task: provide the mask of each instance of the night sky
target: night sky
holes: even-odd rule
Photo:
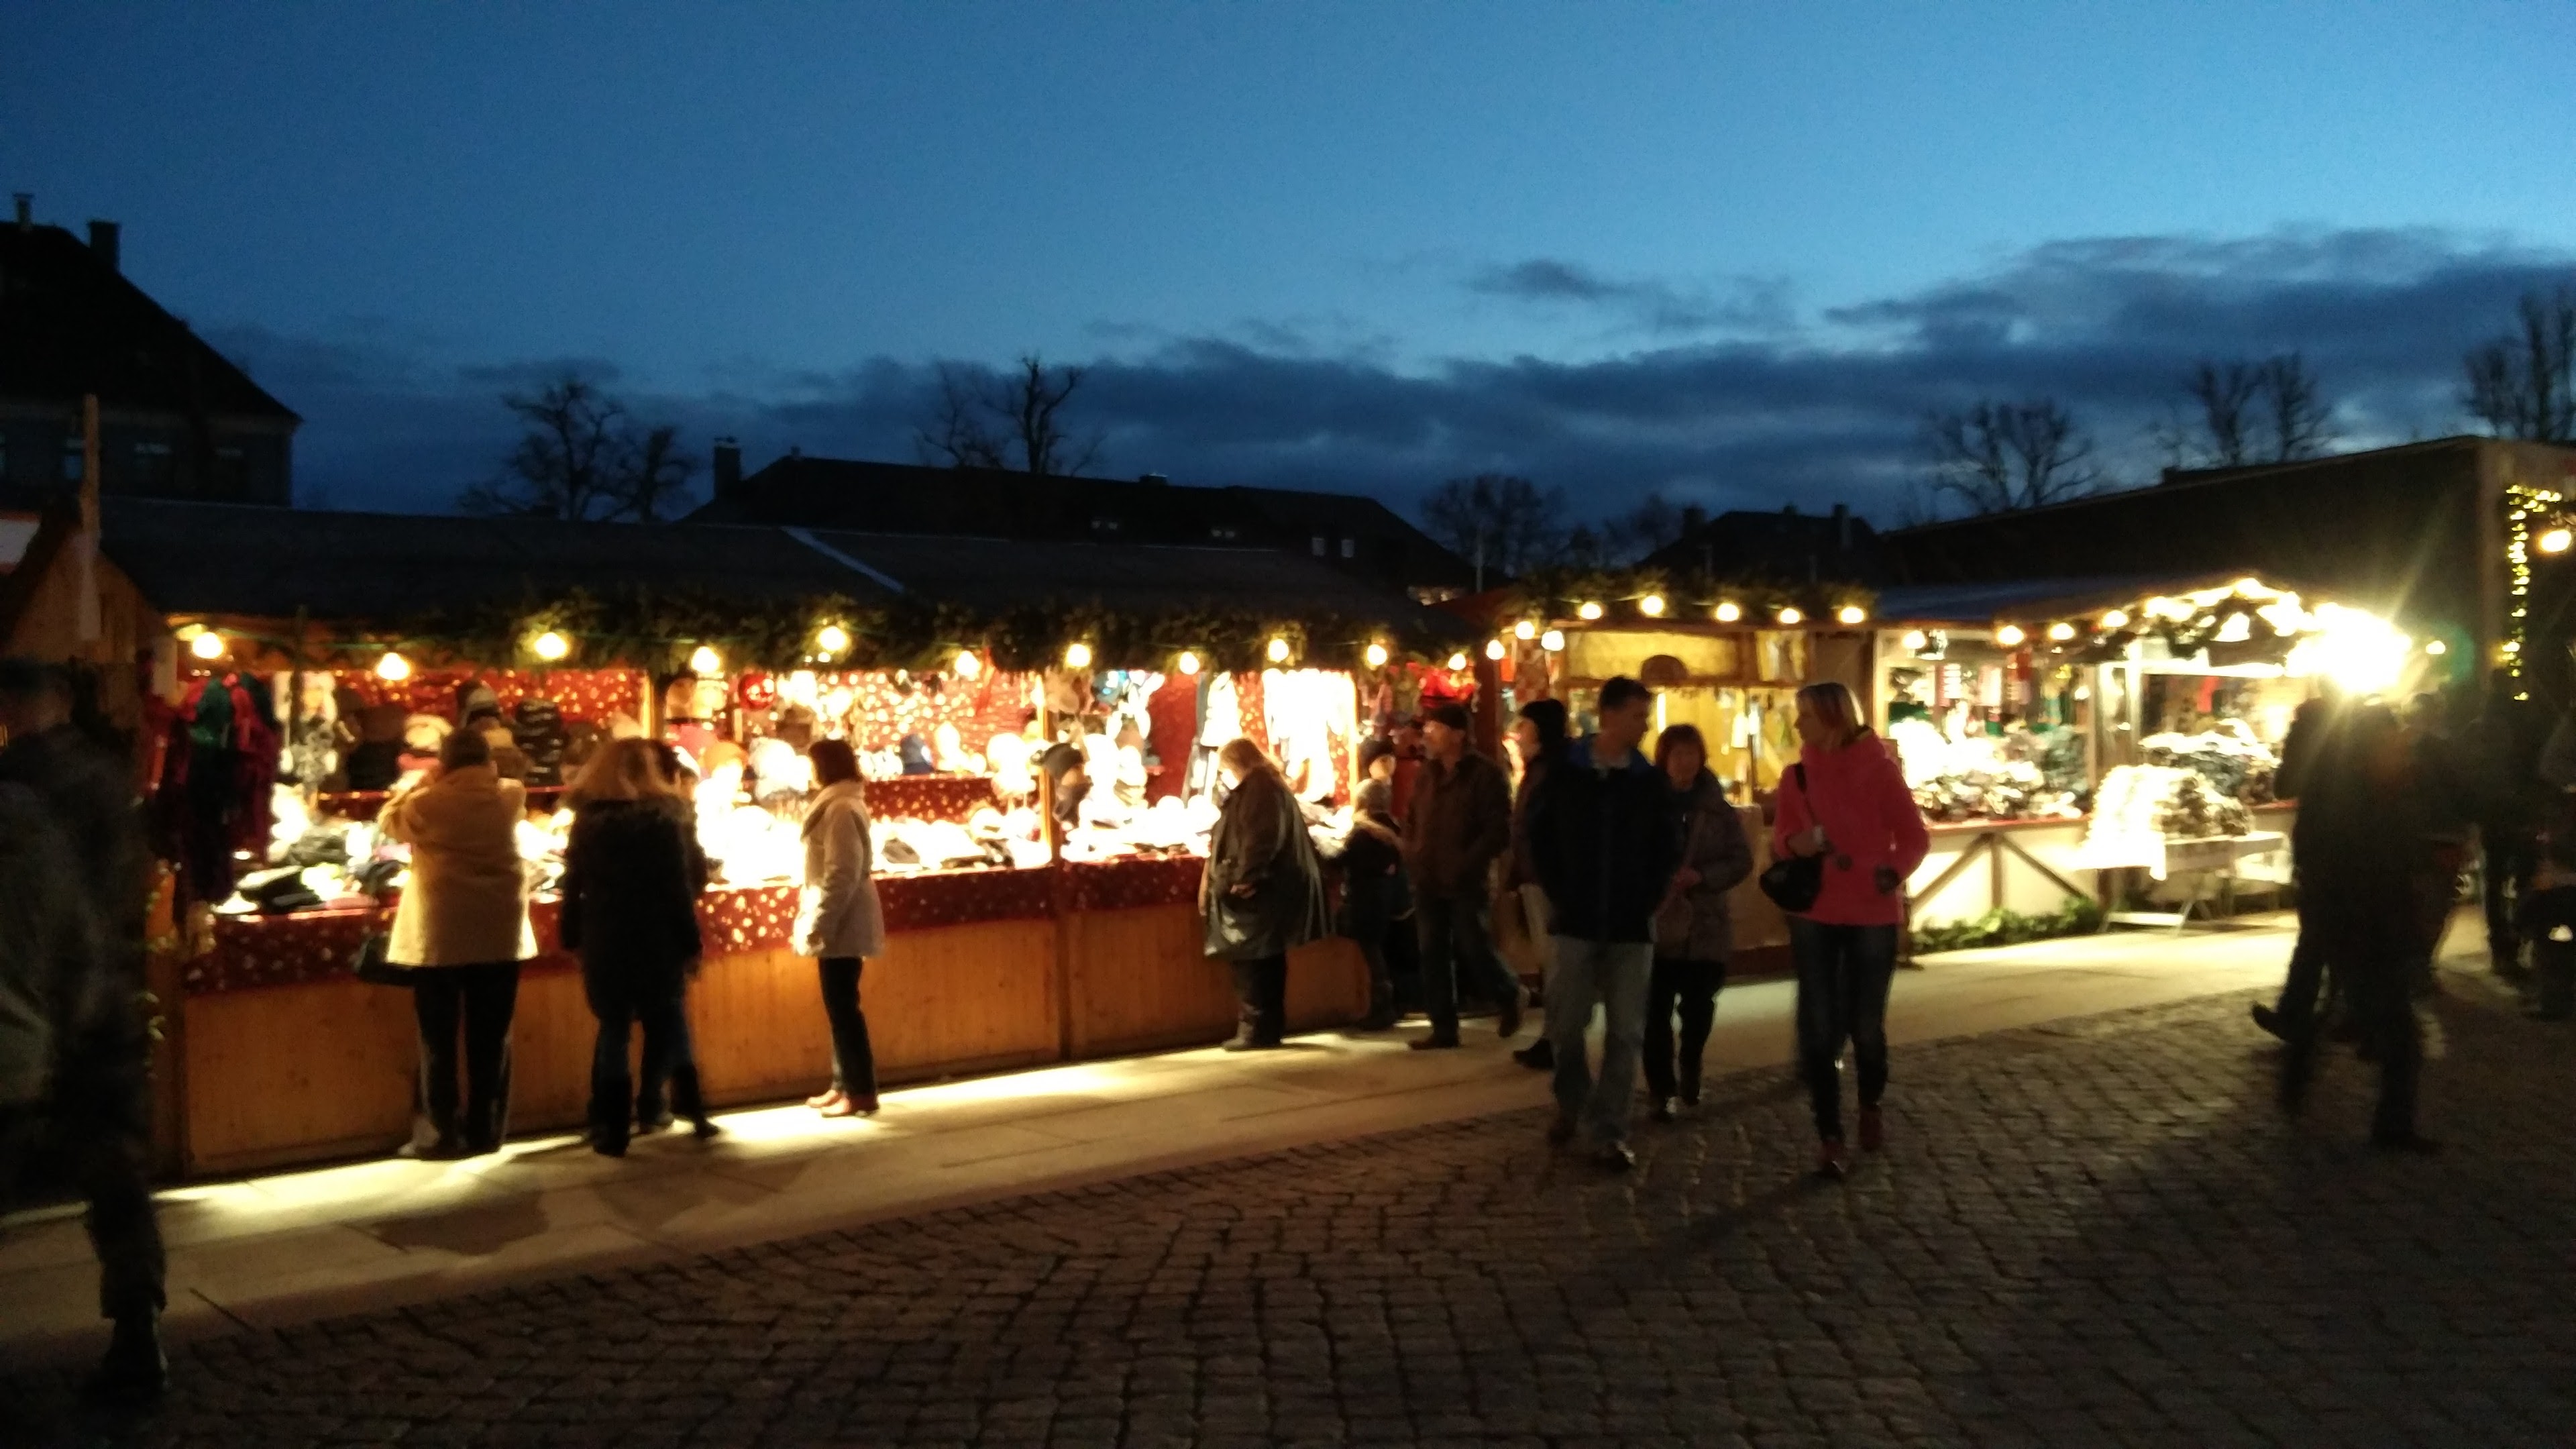
[[[704,443],[738,433],[754,466],[783,451],[907,460],[933,363],[1003,364],[1022,350],[1092,366],[1081,421],[1108,435],[1102,472],[1373,491],[1400,503],[1453,474],[1517,471],[1608,508],[1656,492],[1717,507],[1851,501],[1887,521],[1915,476],[1926,409],[2048,392],[2073,407],[2131,479],[2153,473],[2148,433],[2193,361],[2301,349],[2334,396],[2346,446],[2460,432],[2459,353],[2505,326],[2522,291],[2576,281],[2576,133],[2564,62],[2576,55],[2576,8],[2552,4],[2391,3],[2248,6],[1095,4],[103,5],[12,0],[0,46],[0,189],[33,192],[42,221],[122,220],[126,270],[300,412],[299,493],[339,507],[438,508],[494,470],[512,432],[498,394],[576,364]]]

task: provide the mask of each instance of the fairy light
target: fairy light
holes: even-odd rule
[[[2541,532],[2535,544],[2540,552],[2553,555],[2567,551],[2572,543],[2576,543],[2576,534],[2563,525]]]
[[[1660,594],[1647,594],[1639,600],[1639,611],[1650,618],[1660,618],[1666,611],[1666,600]]]
[[[838,655],[850,648],[851,638],[846,629],[836,623],[826,623],[816,634],[817,643],[825,655]]]
[[[1452,673],[1465,671],[1469,666],[1468,656],[1463,652],[1456,652],[1448,659],[1447,666]]]
[[[2017,625],[2005,624],[1995,629],[1993,637],[1997,644],[2007,649],[2019,647],[2027,637],[2025,631]]]
[[[1781,607],[1776,616],[1777,622],[1783,626],[1794,626],[1800,624],[1804,617],[1801,611],[1793,606]]]
[[[1561,652],[1565,647],[1565,637],[1561,630],[1549,629],[1540,636],[1541,647],[1548,652]]]
[[[1846,604],[1839,609],[1836,616],[1839,623],[1849,626],[1861,625],[1867,618],[1866,610],[1856,604]]]
[[[2104,631],[2116,631],[2126,628],[2130,622],[2130,617],[2126,611],[2119,609],[2112,609],[2101,616],[2100,625]]]
[[[1286,664],[1291,656],[1291,647],[1289,641],[1283,637],[1275,636],[1268,641],[1266,653],[1269,661],[1274,664]]]
[[[221,635],[210,630],[197,633],[190,641],[190,653],[199,660],[210,661],[222,658],[226,651],[226,645]]]
[[[1928,635],[1923,630],[1909,630],[1901,639],[1902,647],[1909,651],[1918,653],[1927,647],[1929,643]]]
[[[1599,602],[1587,601],[1580,604],[1577,610],[1578,617],[1585,621],[1597,621],[1603,617],[1603,607]]]
[[[2072,640],[2077,632],[2071,623],[2060,621],[2051,624],[2047,630],[2047,636],[2051,641],[2063,643]]]
[[[413,671],[410,663],[400,653],[389,650],[377,662],[374,672],[381,678],[389,682],[399,682],[409,678]]]
[[[973,680],[981,674],[983,667],[981,657],[972,650],[961,650],[956,656],[952,665],[952,672],[961,680]]]
[[[571,652],[571,642],[560,632],[549,629],[537,635],[530,644],[531,652],[540,660],[551,663],[563,661]]]
[[[700,645],[691,654],[689,662],[691,671],[701,677],[719,675],[722,670],[722,655],[710,645]]]
[[[1177,656],[1176,665],[1178,672],[1184,676],[1195,676],[1201,672],[1202,665],[1199,657],[1194,651],[1184,650]]]
[[[1065,667],[1070,670],[1083,670],[1092,666],[1093,652],[1091,646],[1084,642],[1077,642],[1068,646],[1063,657]]]
[[[1713,612],[1716,621],[1722,623],[1736,623],[1742,618],[1742,607],[1737,603],[1731,600],[1718,602]]]
[[[2442,639],[2433,639],[2426,643],[2424,651],[2429,656],[2440,656],[2447,653],[2447,645]]]
[[[1484,650],[1485,657],[1490,661],[1499,662],[1505,658],[1507,651],[1503,641],[1499,639],[1489,640]]]
[[[1538,630],[1534,622],[1527,620],[1522,620],[1514,627],[1514,634],[1517,639],[1526,642],[1536,637]]]
[[[1381,643],[1373,642],[1366,646],[1364,657],[1367,666],[1373,669],[1384,668],[1389,661],[1390,655],[1385,645]]]
[[[2531,587],[2532,555],[2535,549],[2556,553],[2547,547],[2554,535],[2565,548],[2569,530],[2554,525],[2534,536],[2535,521],[2551,516],[2566,500],[2562,493],[2508,480],[2504,489],[2507,512],[2508,615],[2507,636],[2498,646],[2502,666],[2516,685],[2516,699],[2528,699],[2528,691],[2522,687],[2524,667],[2524,636],[2527,629]]]

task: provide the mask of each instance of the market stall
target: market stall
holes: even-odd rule
[[[151,516],[120,536],[112,509],[100,565],[142,614],[144,775],[173,851],[179,910],[164,964],[171,1084],[187,1170],[229,1170],[385,1150],[408,1134],[415,1053],[408,995],[351,976],[354,949],[403,882],[405,852],[373,829],[387,787],[423,764],[449,729],[481,729],[532,800],[521,834],[542,956],[525,971],[514,1038],[513,1122],[523,1129],[574,1124],[585,1099],[591,1023],[571,960],[557,948],[552,891],[568,820],[554,798],[601,739],[639,733],[672,743],[695,772],[699,835],[717,875],[699,909],[708,950],[689,1005],[706,1092],[719,1105],[799,1096],[829,1075],[829,1043],[811,963],[788,950],[812,740],[846,738],[862,757],[890,942],[863,985],[883,1079],[895,1082],[1222,1039],[1235,1023],[1229,973],[1201,953],[1196,898],[1214,804],[1213,749],[1242,734],[1274,750],[1325,840],[1347,823],[1364,686],[1453,644],[1408,602],[1380,600],[1318,565],[1260,551],[988,545],[971,589],[906,563],[905,541],[763,530],[574,528],[568,556],[590,560],[690,534],[724,569],[623,595],[515,590],[483,616],[351,588],[261,587],[186,563],[185,523]],[[1291,961],[1289,1017],[1301,1029],[1357,1019],[1369,1005],[1364,965],[1348,942],[1324,941]],[[446,520],[409,520],[379,547],[436,552]]]

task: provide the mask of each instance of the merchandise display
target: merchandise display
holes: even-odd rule
[[[2164,733],[2149,736],[2140,743],[2143,757],[2148,765],[2187,769],[2199,774],[2216,793],[2252,807],[2274,800],[2274,779],[2279,766],[2278,754],[2255,735],[2253,728],[2240,719],[2216,720],[2207,730],[2194,734]]]
[[[2112,839],[2192,840],[2251,834],[2255,824],[2245,803],[2218,792],[2197,770],[2155,765],[2119,766],[2106,773],[2097,791],[2090,836]]]
[[[2080,817],[2087,795],[2083,788],[2081,740],[2068,730],[2035,730],[2016,724],[1993,736],[1969,727],[1954,735],[1965,716],[1957,716],[1948,728],[1923,718],[1900,719],[1889,727],[1888,737],[1919,806],[1931,822],[1947,823],[1978,819],[2009,820]]]

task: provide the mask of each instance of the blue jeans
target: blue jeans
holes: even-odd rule
[[[628,1140],[631,1123],[658,1126],[667,1106],[693,1121],[705,1112],[685,1010],[685,979],[674,973],[671,980],[636,984],[586,974],[585,989],[597,1022],[588,1117],[594,1141],[621,1145]],[[628,1046],[634,1026],[643,1028],[641,1084],[629,1081]]]
[[[1458,1029],[1459,997],[1462,984],[1470,984],[1493,996],[1497,1004],[1516,998],[1520,984],[1493,947],[1488,903],[1482,894],[1456,899],[1416,898],[1415,911],[1420,948],[1424,1008],[1435,1033],[1455,1036]]]
[[[1642,1052],[1654,947],[1648,942],[1596,942],[1556,935],[1547,1009],[1547,1032],[1555,1057],[1553,1088],[1561,1116],[1579,1122],[1597,1144],[1621,1143],[1626,1139]],[[1604,1014],[1604,1038],[1599,1076],[1595,1079],[1587,1058],[1586,1035],[1597,1005]]]
[[[1807,1083],[1820,1140],[1842,1140],[1840,1060],[1846,1041],[1851,1046],[1858,1078],[1859,1100],[1864,1109],[1877,1106],[1888,1080],[1888,1057],[1885,1018],[1895,963],[1898,930],[1894,925],[1830,925],[1791,915],[1789,924],[1797,977],[1797,1022],[1801,1073]]]

